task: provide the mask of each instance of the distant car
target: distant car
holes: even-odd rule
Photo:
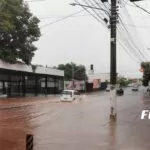
[[[147,92],[150,92],[150,88],[147,88]]]
[[[123,95],[124,93],[123,89],[121,88],[120,88],[116,90],[117,95]]]
[[[138,91],[138,86],[134,86],[132,89],[132,91]]]
[[[107,85],[106,92],[110,92],[110,85]]]
[[[81,100],[81,96],[79,92],[74,90],[64,90],[62,93],[62,95],[60,99],[62,101],[68,101],[72,102],[72,101],[77,99],[80,100]]]

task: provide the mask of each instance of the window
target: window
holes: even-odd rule
[[[72,95],[72,92],[68,91],[63,91],[62,94],[67,95]]]
[[[75,90],[74,95],[80,95],[80,94],[77,90],[76,92]]]

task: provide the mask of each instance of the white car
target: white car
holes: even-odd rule
[[[110,85],[107,85],[106,92],[110,92]]]
[[[133,86],[132,91],[138,91],[139,90],[138,86]]]
[[[70,101],[70,102],[74,100],[78,100],[76,99],[81,100],[81,97],[79,92],[74,90],[64,90],[62,93],[62,95],[60,99],[62,101]]]

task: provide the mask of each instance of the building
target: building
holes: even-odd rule
[[[88,80],[90,83],[94,81],[92,80],[98,79],[96,80],[100,80],[100,82],[106,82],[106,81],[110,82],[110,73],[96,73],[92,74],[88,74]]]
[[[110,73],[95,73],[94,69],[94,65],[92,65],[91,64],[90,69],[88,72],[88,83],[92,83],[93,85],[93,90],[96,90],[101,88],[104,89],[106,88],[106,82],[110,82]]]
[[[63,90],[64,86],[64,71],[50,68],[48,67],[37,66],[29,65],[31,66],[22,63],[10,64],[0,60],[0,95],[5,95],[9,97],[23,96],[34,95],[39,95],[56,94]]]
[[[92,74],[88,74],[88,83],[93,83],[93,90],[100,89],[105,89],[106,88],[106,84],[108,84],[105,82],[110,82],[110,74],[108,73],[96,73]]]
[[[75,80],[71,81],[64,81],[64,89],[69,89],[81,91],[85,91],[85,81],[82,81]]]

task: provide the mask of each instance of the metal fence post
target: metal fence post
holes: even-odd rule
[[[26,137],[26,150],[33,150],[33,135],[31,134],[27,134]]]

